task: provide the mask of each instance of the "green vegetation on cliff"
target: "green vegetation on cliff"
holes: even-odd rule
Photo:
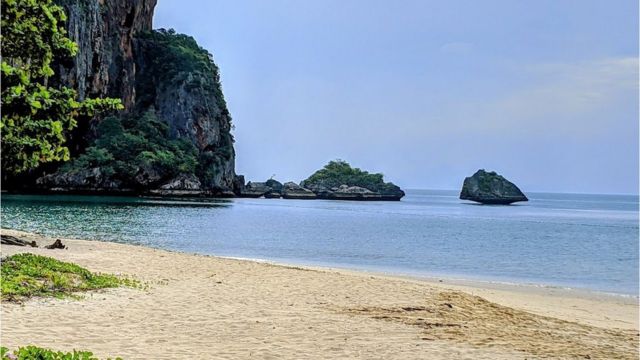
[[[92,170],[99,169],[98,176],[94,176],[95,182],[89,187],[124,188],[142,190],[156,187],[181,174],[197,176],[205,186],[214,182],[224,164],[234,160],[233,139],[224,124],[228,124],[230,118],[220,86],[218,68],[213,62],[211,54],[199,46],[192,37],[162,29],[138,34],[136,38],[139,67],[140,71],[136,76],[136,106],[125,115],[106,117],[94,126],[96,136],[79,156],[59,169],[73,180],[75,173],[80,181],[88,174],[97,174]],[[220,135],[219,143],[212,147],[208,143],[214,138],[204,131],[217,131]],[[189,123],[189,121],[216,121],[219,125],[218,130],[210,123]]]
[[[172,86],[176,83],[186,82],[189,88],[200,88],[205,91],[213,93],[212,100],[216,101],[219,108],[228,116],[229,115],[220,84],[219,69],[213,60],[212,54],[197,44],[193,37],[183,34],[178,34],[172,29],[160,29],[152,31],[141,33],[137,37],[143,48],[148,64],[143,70],[144,74],[137,82],[138,103],[143,106],[149,106],[157,89],[163,86]]]
[[[357,168],[353,168],[346,161],[340,160],[330,161],[330,162],[321,169],[317,171],[303,182],[304,186],[308,188],[319,186],[327,188],[337,187],[343,185],[363,187],[372,191],[383,191],[390,187],[396,187],[391,183],[385,183],[383,179],[383,174],[379,173],[370,173]]]
[[[118,99],[87,99],[81,102],[76,100],[76,92],[72,89],[64,87],[57,88],[49,86],[48,79],[55,74],[51,65],[54,58],[68,58],[76,55],[77,47],[67,36],[62,24],[67,19],[63,9],[49,0],[3,0],[1,24],[2,32],[1,41],[2,55],[1,70],[2,92],[2,117],[0,121],[0,129],[2,133],[2,171],[15,174],[32,169],[42,163],[69,160],[69,150],[65,145],[67,132],[76,127],[78,119],[82,117],[86,119],[98,111],[123,108]]]
[[[193,145],[185,139],[169,139],[168,128],[167,124],[157,119],[154,111],[150,110],[141,115],[131,115],[119,117],[108,117],[101,121],[97,128],[99,136],[83,154],[63,166],[62,171],[69,173],[95,168],[99,168],[104,176],[121,182],[126,186],[136,186],[145,181],[158,182],[169,179],[181,173],[194,174],[197,166],[197,151]],[[146,179],[135,178],[140,175]]]
[[[232,162],[235,155],[233,147],[233,137],[229,131],[231,127],[231,118],[221,89],[219,69],[213,60],[212,54],[197,44],[193,37],[177,33],[172,29],[161,29],[143,33],[137,35],[138,46],[141,56],[140,60],[144,65],[136,81],[137,107],[143,109],[158,105],[158,98],[164,98],[169,94],[180,98],[187,102],[196,100],[191,110],[194,117],[208,118],[220,125],[220,138],[216,146],[208,145],[200,149],[195,174],[205,187],[215,186],[225,164]],[[176,118],[183,116],[177,108],[176,113],[167,115]],[[165,113],[171,110],[165,109]]]

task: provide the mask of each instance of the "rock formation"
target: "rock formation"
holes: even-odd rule
[[[111,179],[98,167],[94,167],[76,172],[57,172],[53,174],[49,174],[41,177],[36,180],[36,184],[52,191],[68,191],[81,192],[88,189],[94,189],[97,191],[122,192],[131,192],[131,189],[123,188],[120,181]]]
[[[265,185],[269,187],[273,192],[281,192],[283,188],[283,184],[278,181],[274,179],[270,179],[265,182]]]
[[[25,246],[38,247],[37,243],[34,241],[29,241],[17,238],[17,237],[9,235],[1,234],[0,236],[0,240],[1,244],[6,245]]]
[[[288,182],[283,185],[276,180],[270,179],[263,183],[249,182],[238,195],[244,197],[255,197],[295,199],[359,200],[377,200],[396,201],[401,199],[406,194],[400,188],[392,183],[384,182],[382,174],[372,174],[357,168],[352,168],[348,163],[339,160],[332,161],[322,169],[317,171],[311,176],[299,184]]]
[[[365,188],[354,186],[341,185],[340,187],[336,188],[326,194],[327,199],[341,200],[382,200],[382,195],[371,191]]]
[[[141,109],[153,108],[157,117],[169,125],[169,139],[186,139],[198,149],[200,165],[207,167],[201,176],[203,188],[224,192],[232,190],[235,177],[235,152],[233,146],[233,138],[231,134],[231,118],[221,89],[218,67],[210,61],[211,55],[197,45],[194,40],[183,35],[177,35],[171,31],[160,30],[152,33],[142,33],[135,37],[135,58],[139,76],[136,77],[136,108]],[[208,57],[197,56],[191,57],[175,52],[175,47],[190,46],[203,52]],[[160,60],[165,64],[157,64]]]
[[[274,179],[270,179],[265,182],[249,182],[243,186],[236,186],[241,189],[236,192],[237,196],[241,197],[252,198],[256,198],[263,197],[271,199],[276,198],[281,198],[284,186],[278,181]]]
[[[68,248],[64,245],[60,239],[56,239],[53,243],[44,247],[46,249],[64,249]]]
[[[239,194],[240,197],[254,198],[258,198],[263,196],[267,193],[271,191],[271,188],[267,186],[264,182],[250,182],[245,185],[243,190]]]
[[[283,184],[278,181],[274,179],[270,179],[265,182],[265,185],[269,187],[271,189],[266,193],[264,195],[265,198],[274,199],[283,197],[282,196],[283,188],[284,188]]]
[[[201,184],[198,178],[191,174],[180,174],[180,175],[161,186],[160,185],[160,189],[167,190],[201,190]]]
[[[318,197],[312,191],[304,188],[297,184],[293,182],[288,182],[283,185],[282,197],[285,199],[315,199]]]
[[[308,178],[300,183],[301,186],[310,190],[315,193],[318,198],[323,199],[348,200],[375,200],[396,201],[401,199],[406,194],[396,185],[389,182],[384,182],[382,174],[376,173],[370,173],[357,168],[352,168],[347,162],[340,160],[336,160],[328,163],[324,168],[317,171]]]
[[[465,200],[469,200],[485,204],[509,204],[521,201],[528,201],[527,197],[522,193],[518,187],[495,172],[487,172],[481,169],[470,177],[465,178],[460,195],[460,199]]]
[[[153,12],[157,0],[56,0],[64,7],[68,17],[66,24],[70,38],[79,45],[76,58],[58,64],[53,82],[76,89],[80,97],[113,97],[122,99],[125,110],[120,116],[139,116],[150,111],[156,119],[168,125],[166,140],[185,141],[195,148],[196,167],[188,174],[163,173],[152,165],[131,170],[134,174],[124,176],[114,165],[107,169],[98,166],[78,168],[61,167],[37,179],[36,185],[43,189],[67,191],[132,191],[136,193],[183,191],[212,195],[233,195],[236,186],[235,159],[231,129],[231,118],[221,89],[218,69],[207,51],[199,47],[192,38],[170,31],[152,30]],[[68,136],[72,159],[79,157],[102,136],[100,127],[103,117],[98,117],[89,122],[83,122]],[[189,181],[173,181],[180,177],[190,176]]]
[[[121,98],[125,107],[130,108],[135,104],[135,79],[137,71],[134,50],[134,38],[137,33],[152,30],[153,12],[158,0],[56,0],[64,8],[67,15],[67,29],[69,37],[78,44],[78,52],[73,60],[60,64],[56,72],[60,81],[64,84],[75,89],[82,100],[85,96]]]

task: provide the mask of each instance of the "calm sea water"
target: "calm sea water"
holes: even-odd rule
[[[507,206],[482,206],[458,200],[456,191],[413,190],[400,202],[351,202],[256,199],[208,200],[183,200],[80,196],[1,195],[2,227],[42,233],[47,235],[83,238],[138,244],[168,249],[226,256],[264,259],[297,264],[333,266],[423,276],[441,276],[477,280],[501,281],[580,288],[625,294],[638,294],[638,196],[557,194],[529,193],[530,202]]]

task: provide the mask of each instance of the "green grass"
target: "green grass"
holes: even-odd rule
[[[20,360],[100,360],[94,356],[92,352],[86,351],[80,351],[74,350],[71,352],[67,352],[55,351],[34,346],[27,346],[25,347],[21,347],[10,353],[8,348],[4,347],[0,347],[0,358],[3,360],[15,359]],[[119,357],[114,360],[123,360]],[[10,356],[11,354],[15,356]]]
[[[48,257],[27,253],[13,255],[3,260],[1,267],[1,300],[18,302],[33,297],[58,297],[73,296],[77,292],[123,286],[137,287],[139,283],[137,281],[108,274],[93,273],[75,264],[61,261]]]

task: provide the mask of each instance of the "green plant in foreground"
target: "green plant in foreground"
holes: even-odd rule
[[[1,300],[16,301],[37,296],[45,296],[58,297],[71,296],[75,292],[123,286],[136,287],[140,285],[137,281],[108,274],[101,274],[93,273],[75,264],[61,261],[48,257],[27,253],[13,255],[7,258],[1,263]]]
[[[10,353],[8,348],[4,347],[0,347],[0,359],[3,360],[15,359],[20,360],[100,360],[94,356],[92,352],[86,351],[80,351],[74,350],[71,352],[67,352],[55,351],[30,345],[31,346],[20,347],[12,353]],[[118,357],[114,360],[122,360],[122,358]]]

